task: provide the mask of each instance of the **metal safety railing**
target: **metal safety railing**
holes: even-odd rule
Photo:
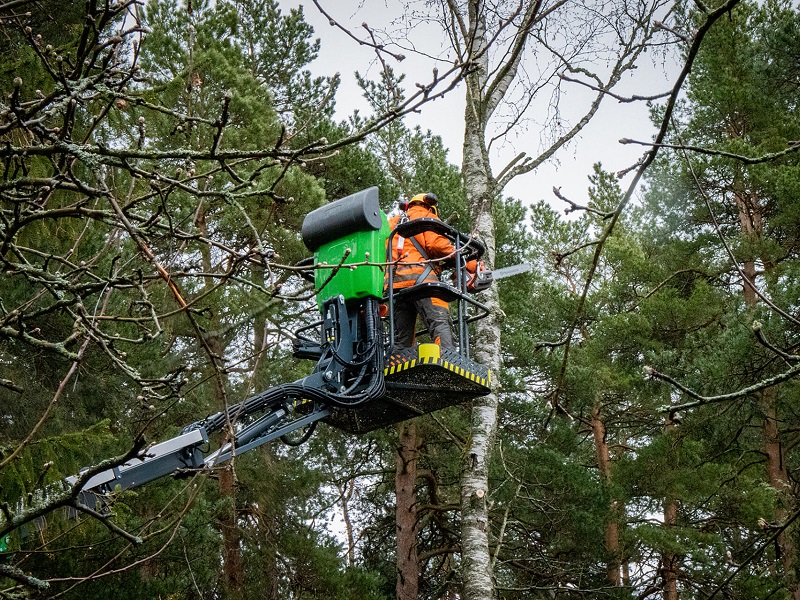
[[[437,219],[424,218],[406,221],[397,225],[390,234],[387,243],[387,264],[386,291],[384,299],[388,306],[388,320],[389,326],[387,355],[394,351],[394,333],[395,303],[399,300],[413,300],[418,298],[433,297],[439,298],[449,303],[455,302],[456,325],[458,334],[457,352],[465,358],[470,359],[469,335],[468,324],[486,317],[490,310],[483,304],[474,299],[467,291],[468,273],[466,267],[467,262],[480,259],[485,252],[485,246],[478,240]],[[427,231],[431,231],[448,238],[454,247],[454,252],[447,257],[427,259],[444,267],[453,269],[452,285],[443,281],[419,283],[411,287],[395,290],[394,285],[395,266],[392,259],[392,250],[397,237],[411,238]],[[420,330],[418,334],[423,335],[428,330]],[[476,311],[470,314],[470,307]]]

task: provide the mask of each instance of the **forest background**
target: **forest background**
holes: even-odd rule
[[[176,2],[9,0],[0,4],[0,159],[0,520],[2,597],[181,598],[800,598],[797,480],[800,252],[800,11],[791,2],[467,2],[406,3],[407,24],[440,25],[447,61],[432,59],[430,72],[409,83],[393,69],[401,58],[377,23],[353,32],[326,15],[332,26],[375,51],[376,77],[358,77],[371,111],[335,118],[339,76],[312,76],[308,67],[320,53],[335,52],[347,70],[347,50],[319,45],[301,10],[282,11],[277,1],[228,0]],[[376,184],[387,212],[397,197],[431,189],[442,199],[442,218],[484,239],[492,267],[531,261],[534,271],[503,281],[482,297],[493,313],[473,330],[477,359],[493,368],[500,383],[489,397],[357,438],[322,426],[305,446],[265,446],[199,477],[163,480],[118,496],[108,511],[93,511],[63,479],[89,465],[117,464],[152,440],[165,440],[209,413],[309,371],[289,351],[294,329],[315,320],[314,296],[290,266],[307,255],[298,233],[303,217],[316,207]],[[648,103],[657,134],[650,140],[627,140],[643,154],[625,173],[608,173],[598,161],[583,198],[558,197],[566,212],[503,193],[510,180],[530,178],[572,144],[603,102]],[[463,164],[453,165],[438,133],[407,126],[404,119],[444,94],[465,97]],[[615,87],[644,61],[668,64],[676,76],[662,95],[620,94]],[[507,164],[498,164],[492,149],[508,135],[535,140]],[[568,85],[591,92],[583,112],[559,104]]]

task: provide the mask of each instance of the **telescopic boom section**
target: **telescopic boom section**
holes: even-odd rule
[[[471,399],[490,392],[491,376],[487,368],[469,360],[468,323],[487,314],[486,307],[466,295],[466,261],[480,257],[485,250],[479,242],[439,221],[426,219],[407,223],[390,232],[386,215],[380,210],[376,186],[321,207],[307,215],[302,228],[303,241],[314,254],[313,274],[321,320],[299,330],[294,345],[294,356],[317,360],[312,374],[294,382],[276,386],[190,425],[175,438],[152,446],[127,463],[95,475],[82,487],[85,493],[106,494],[118,489],[130,489],[171,474],[191,473],[211,468],[252,449],[279,438],[292,446],[307,441],[320,419],[349,433],[362,433]],[[386,243],[396,235],[414,236],[430,228],[452,239],[457,252],[447,260],[454,271],[453,284],[441,283],[422,285],[395,294],[392,284],[392,268],[385,270]],[[459,348],[441,349],[432,343],[393,353],[393,303],[401,293],[434,296],[457,303]],[[225,439],[214,450],[208,436],[220,431]],[[380,319],[380,304],[389,304],[389,319]]]

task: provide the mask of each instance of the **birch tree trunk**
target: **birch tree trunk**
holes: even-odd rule
[[[473,401],[471,416],[471,431],[461,478],[461,521],[463,597],[467,600],[491,599],[493,591],[489,544],[488,483],[490,454],[497,423],[498,396],[495,392]],[[462,174],[465,184],[467,202],[472,214],[477,234],[488,249],[485,258],[488,267],[493,268],[495,255],[495,227],[492,212],[492,206],[496,192],[484,136],[486,114],[483,98],[488,67],[485,26],[476,1],[469,2],[470,29],[479,68],[467,79],[467,92]],[[475,360],[487,366],[495,373],[499,371],[501,354],[498,293],[494,285],[482,299],[489,309],[489,316],[478,323],[473,344]]]
[[[442,25],[455,53],[455,60],[468,67],[464,79],[466,91],[462,173],[467,201],[475,227],[474,232],[487,247],[485,261],[490,269],[495,263],[496,237],[493,207],[506,184],[516,177],[533,171],[576,136],[594,116],[607,92],[617,84],[624,72],[635,67],[636,60],[648,45],[654,30],[650,23],[663,0],[639,1],[632,13],[623,2],[615,18],[597,19],[597,7],[587,7],[583,19],[575,19],[575,11],[584,9],[561,0],[523,0],[517,4],[493,0],[443,0]],[[462,597],[468,600],[487,600],[494,595],[490,558],[489,465],[497,424],[498,397],[496,392],[473,401],[471,416],[471,433],[465,454],[461,481]],[[506,104],[505,123],[496,126],[496,142],[512,131],[523,132],[536,98],[559,86],[557,73],[569,70],[578,65],[591,81],[596,94],[572,126],[565,127],[557,109],[531,118],[544,124],[543,130],[560,132],[553,137],[548,133],[525,148],[539,146],[540,152],[532,157],[522,152],[495,174],[491,164],[487,129],[500,105]],[[501,364],[500,304],[497,290],[494,286],[480,297],[489,309],[489,316],[476,324],[473,358],[498,374]],[[520,68],[529,43],[550,57],[541,62],[532,56],[536,76]],[[549,25],[556,31],[569,22],[584,29],[566,28],[569,33],[554,41]],[[592,60],[604,65],[602,74],[591,73],[585,68]],[[605,47],[601,41],[606,34],[624,42]],[[552,61],[542,73],[538,71],[548,60]]]

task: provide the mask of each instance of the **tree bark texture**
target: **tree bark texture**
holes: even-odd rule
[[[473,401],[471,413],[471,431],[461,478],[461,526],[463,599],[468,600],[487,600],[493,597],[493,582],[489,541],[489,463],[497,422],[498,396],[494,392]],[[477,68],[466,80],[465,133],[463,151],[462,175],[464,179],[467,202],[474,220],[476,233],[486,246],[485,260],[489,268],[494,267],[495,251],[495,226],[491,207],[498,192],[492,171],[485,139],[485,130],[488,119],[488,99],[484,97],[488,73],[488,59],[486,27],[480,2],[470,0],[468,7],[470,37]],[[496,374],[500,366],[501,347],[500,343],[499,300],[497,289],[493,285],[481,298],[489,309],[489,316],[477,323],[473,344],[475,360],[487,366]]]
[[[619,534],[619,503],[611,497],[609,504],[609,518],[606,524],[604,535],[605,549],[608,557],[607,562],[607,577],[612,586],[618,587],[620,583],[621,557]],[[612,481],[611,464],[609,447],[606,437],[606,427],[601,415],[600,405],[597,405],[592,412],[591,423],[598,467],[601,479],[608,489]]]
[[[778,388],[772,387],[758,393],[758,400],[763,416],[762,427],[767,479],[769,483],[777,492],[778,502],[774,515],[774,522],[780,526],[790,513],[791,499],[791,484],[784,460],[778,412]],[[745,186],[740,177],[734,177],[734,197],[739,223],[743,236],[759,243],[763,237],[764,207],[759,197]],[[777,541],[779,554],[777,558],[781,563],[792,598],[800,600],[800,589],[795,572],[796,566],[796,548],[792,538],[793,527],[779,534]],[[748,257],[742,262],[743,286],[743,295],[746,306],[753,308],[758,304],[759,298],[756,292],[756,264],[755,257]],[[775,265],[767,258],[762,258],[764,271],[767,272]]]
[[[396,485],[396,517],[397,565],[396,596],[398,600],[418,600],[418,591],[419,566],[417,550],[417,511],[415,487],[417,472],[417,457],[418,453],[416,429],[412,420],[397,424],[398,438],[395,485]]]
[[[663,596],[664,600],[678,600],[678,591],[677,587],[679,558],[675,553],[669,552],[665,552],[662,556],[662,566]],[[668,497],[664,503],[664,526],[668,528],[677,526],[677,502],[672,498]]]
[[[498,402],[495,392],[472,401],[471,434],[463,468],[461,485],[462,555],[462,574],[464,598],[471,600],[492,598],[493,587],[490,564],[488,494],[489,460],[496,429]],[[486,263],[493,266],[495,251],[495,234],[491,206],[494,194],[491,172],[485,155],[479,123],[468,107],[464,159],[464,173],[468,201],[474,212],[477,233],[487,248]],[[473,344],[475,360],[487,366],[496,374],[499,370],[501,351],[500,343],[499,300],[495,287],[487,291],[482,299],[489,309],[489,316],[478,323]]]

